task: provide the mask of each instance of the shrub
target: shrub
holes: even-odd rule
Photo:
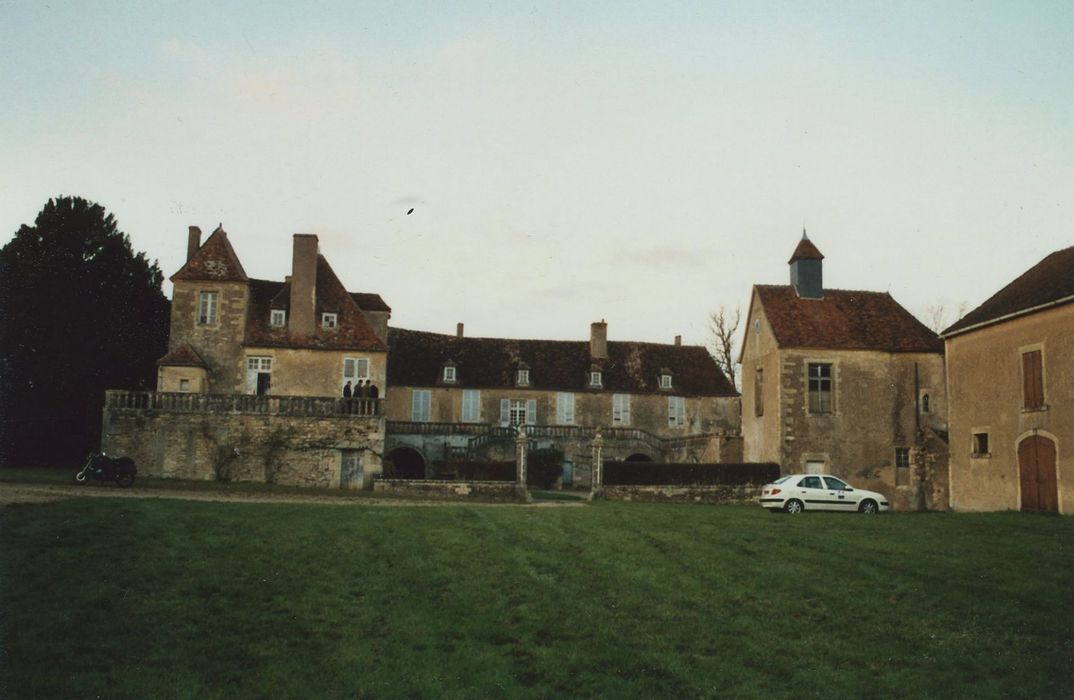
[[[562,473],[562,468],[564,455],[562,451],[555,448],[533,449],[529,454],[527,460],[527,485],[543,489],[550,489]]]

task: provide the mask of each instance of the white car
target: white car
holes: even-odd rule
[[[806,510],[815,510],[857,512],[869,514],[886,511],[890,508],[887,498],[880,493],[854,488],[840,479],[830,475],[818,474],[795,474],[782,477],[771,483],[764,486],[759,501],[761,506],[774,512],[780,510],[790,513],[800,513]]]

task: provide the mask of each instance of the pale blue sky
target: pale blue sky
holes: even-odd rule
[[[171,275],[183,262],[187,224],[209,232],[221,221],[251,276],[280,280],[288,273],[292,232],[318,233],[322,250],[350,290],[379,292],[392,307],[395,326],[449,332],[462,320],[471,335],[584,339],[591,320],[608,319],[610,339],[707,342],[707,312],[721,304],[747,306],[752,283],[786,283],[788,260],[804,225],[825,256],[826,286],[887,291],[920,317],[935,302],[976,304],[1051,251],[1074,244],[1074,3],[319,3],[17,3],[0,1],[0,242],[33,218],[50,195],[76,194],[104,203],[134,240]]]

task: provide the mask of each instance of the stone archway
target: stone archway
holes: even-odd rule
[[[391,450],[386,456],[385,461],[392,464],[384,466],[387,478],[406,479],[426,479],[426,461],[420,452],[414,448],[402,446]]]
[[[1024,510],[1046,512],[1058,512],[1058,496],[1056,466],[1056,446],[1054,441],[1038,433],[1025,438],[1018,444],[1018,460],[1021,498],[1020,509]]]
[[[652,462],[653,460],[648,454],[640,453],[634,453],[627,457],[624,461],[627,462]]]

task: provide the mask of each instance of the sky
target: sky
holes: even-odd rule
[[[170,276],[183,265],[189,224],[209,233],[221,222],[250,277],[279,280],[290,273],[291,234],[316,233],[323,253],[350,291],[379,293],[392,308],[393,326],[448,333],[463,321],[470,336],[583,340],[592,321],[607,320],[609,339],[707,344],[712,310],[749,306],[751,284],[787,284],[787,262],[804,230],[824,254],[825,287],[885,291],[927,323],[931,307],[972,308],[1051,252],[1074,244],[1074,2],[1055,2],[476,2],[132,3],[0,2],[0,245],[33,220],[50,196],[77,195],[104,205],[131,239]]]

